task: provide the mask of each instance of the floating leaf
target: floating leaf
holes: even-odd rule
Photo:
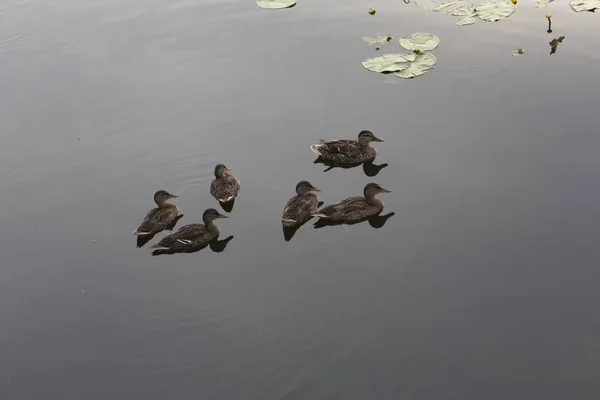
[[[369,45],[378,44],[382,44],[391,40],[392,39],[390,36],[378,34],[374,37],[363,37],[363,40],[367,42]]]
[[[376,14],[376,10],[374,8],[370,8],[372,9],[369,9],[368,13],[371,15],[375,15]]]
[[[433,68],[437,60],[433,54],[429,53],[423,53],[419,54],[411,53],[391,53],[370,58],[363,61],[362,64],[365,68],[374,72],[387,73],[392,73],[401,78],[410,79],[422,75]]]
[[[509,16],[514,12],[516,8],[514,4],[509,0],[501,0],[497,1],[493,0],[489,0],[477,6],[476,9],[477,16],[481,19],[489,22],[493,22],[498,21],[505,18]]]
[[[600,0],[570,0],[570,4],[573,9],[578,12],[587,11],[591,11],[593,12],[596,8],[600,9]]]
[[[553,0],[537,0],[537,2],[536,7],[539,8],[547,7],[549,4],[549,3],[555,1]]]
[[[257,0],[257,5],[262,8],[267,9],[280,9],[293,7],[296,3],[296,0]]]
[[[524,49],[521,48],[517,49],[518,50],[512,52],[512,56],[519,56],[525,54],[526,51]]]
[[[407,37],[403,37],[399,39],[400,45],[404,48],[408,50],[414,50],[418,48],[422,51],[425,51],[435,49],[439,45],[440,39],[435,35],[431,33],[417,32]]]
[[[431,53],[420,53],[419,55],[415,54],[415,58],[409,67],[405,69],[399,71],[393,74],[401,78],[408,79],[414,78],[424,74],[428,71],[433,68],[437,60],[435,56]]]
[[[456,23],[456,25],[460,26],[474,24],[476,21],[474,17],[468,16],[462,16],[464,17],[459,17]]]
[[[467,25],[475,23],[474,17],[476,16],[475,8],[476,7],[463,0],[450,0],[434,8],[433,11],[438,12],[449,15],[459,17],[456,24],[460,26]]]

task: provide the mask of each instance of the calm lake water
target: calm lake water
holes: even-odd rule
[[[516,14],[500,22],[457,27],[454,19],[398,0],[300,1],[292,10],[268,11],[242,0],[5,0],[0,3],[0,184],[3,202],[0,211],[0,397],[4,399],[263,399],[487,399],[598,399],[600,395],[600,267],[599,47],[600,15],[575,12],[563,0],[538,10],[534,1],[520,0]],[[243,185],[230,219],[218,221],[223,237],[234,236],[224,251],[152,257],[148,248],[137,249],[132,233],[152,204],[152,193],[161,188],[177,194],[184,224],[200,221],[205,208],[218,206],[208,191],[215,163],[227,163]],[[284,241],[279,217],[298,180],[311,180],[327,204],[359,193],[372,180],[393,191],[381,197],[392,216],[380,230],[365,223],[349,227],[301,228],[290,242]],[[381,33],[399,37],[417,31],[433,32],[441,38],[436,69],[415,80],[398,80],[364,70],[360,61],[377,53],[360,38]],[[360,168],[324,172],[308,146],[320,138],[353,138],[364,128],[384,138],[376,162],[390,165],[368,178]],[[548,42],[561,34],[567,37],[551,57]],[[546,12],[552,12],[554,34],[547,34]],[[518,47],[528,50],[524,57],[510,57]]]

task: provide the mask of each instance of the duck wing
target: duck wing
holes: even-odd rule
[[[359,151],[361,147],[357,140],[334,140],[332,141],[322,141],[320,144],[312,145],[316,147],[317,152],[321,154],[325,153],[334,154],[345,154],[349,153],[353,151]]]
[[[322,218],[340,219],[344,217],[350,210],[354,210],[363,207],[367,203],[364,197],[360,196],[356,196],[345,199],[338,203],[328,205],[314,212],[313,211],[313,215]]]
[[[314,195],[310,195],[306,196],[297,196],[293,197],[289,200],[284,208],[283,214],[281,220],[284,226],[292,226],[302,224],[312,217],[312,212],[316,211],[318,207],[318,198]]]
[[[219,201],[225,203],[231,200],[237,196],[241,185],[239,180],[235,176],[227,174],[220,178],[217,178],[212,181],[210,189],[210,193]]]
[[[176,232],[163,238],[158,243],[151,246],[151,248],[169,249],[175,251],[181,251],[198,245],[199,243],[204,241],[209,235],[207,230],[204,224],[191,224],[182,227]]]
[[[178,209],[175,207],[167,207],[163,208],[154,208],[147,213],[143,221],[134,233],[139,236],[155,234],[163,230],[174,221],[178,214]]]

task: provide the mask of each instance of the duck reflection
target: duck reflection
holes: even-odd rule
[[[230,214],[233,209],[235,202],[235,198],[233,199],[229,200],[231,201],[223,202],[219,201],[219,204],[224,211]]]
[[[383,227],[389,218],[393,217],[395,214],[395,212],[391,212],[384,215],[377,215],[365,218],[358,220],[348,222],[344,221],[334,221],[323,219],[319,219],[314,225],[314,229],[319,229],[328,226],[353,225],[368,221],[369,225],[375,229],[379,229]]]
[[[361,165],[366,176],[373,177],[379,174],[382,169],[389,165],[385,163],[377,165],[372,162],[375,160],[364,161],[366,162],[348,163],[339,163],[324,159],[324,158],[320,156],[313,162],[316,164],[322,164],[328,167],[323,172],[329,171],[335,168],[348,169],[357,167]]]
[[[234,237],[235,236],[231,235],[225,239],[221,240],[218,239],[218,237],[212,240],[209,244],[210,249],[215,253],[219,253],[223,252],[226,248],[228,244]]]
[[[557,38],[555,38],[549,42],[549,44],[551,48],[550,55],[553,55],[557,50],[558,45],[565,39],[565,36],[561,36]]]

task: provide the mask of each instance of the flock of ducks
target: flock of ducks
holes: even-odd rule
[[[372,222],[370,218],[377,218],[385,205],[376,195],[391,192],[376,183],[369,183],[364,187],[363,195],[347,198],[338,203],[324,206],[315,193],[321,191],[307,181],[300,181],[296,186],[296,195],[286,203],[281,220],[286,241],[289,241],[297,229],[314,217],[320,218],[314,227],[344,224],[350,225],[367,220],[375,227],[382,225],[393,213],[383,217],[383,222]],[[358,136],[358,140],[321,140],[320,143],[311,145],[312,151],[319,155],[315,163],[324,163],[331,168],[338,167],[345,168],[368,164],[377,172],[388,164],[375,167],[372,163],[378,151],[370,143],[384,141],[367,130],[362,130]],[[198,223],[186,225],[152,245],[152,255],[195,252],[209,245],[216,251],[222,251],[216,241],[220,233],[219,228],[214,223],[216,219],[228,217],[213,208],[205,209],[202,217],[203,223]],[[157,207],[150,210],[134,233],[138,239],[138,247],[142,247],[158,233],[167,230],[173,230],[177,222],[182,216],[176,206],[167,200],[179,197],[164,190],[158,190],[153,197]],[[222,164],[218,164],[213,172],[215,177],[210,186],[210,193],[227,213],[231,211],[241,186],[239,179],[229,173],[230,169]],[[233,236],[223,241],[225,245]],[[370,176],[365,166],[365,173]]]

